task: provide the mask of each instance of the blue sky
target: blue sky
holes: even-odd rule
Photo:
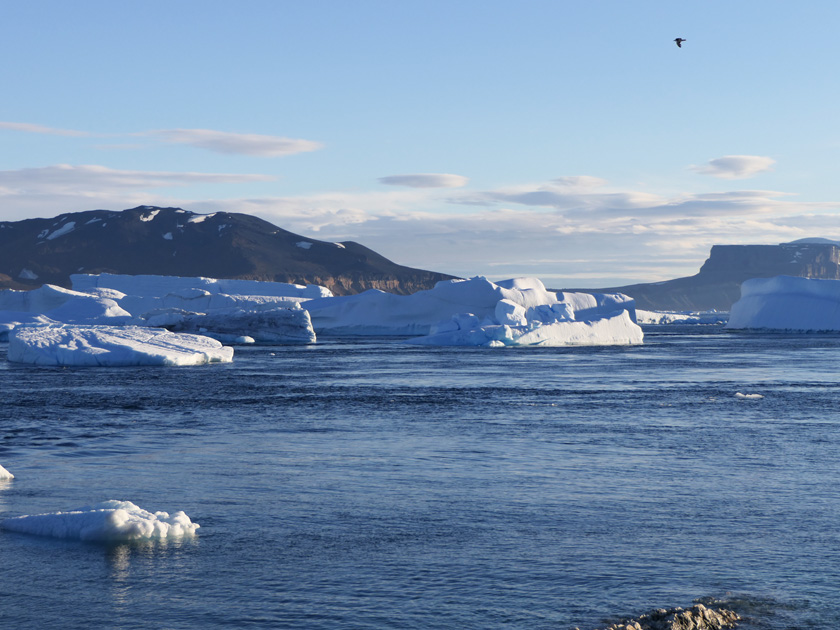
[[[840,83],[838,79],[840,3],[829,1],[562,1],[285,1],[53,2],[5,3],[0,28],[0,221],[103,208],[118,210],[139,205],[173,205],[197,212],[246,212],[313,239],[359,241],[399,263],[466,276],[536,276],[552,287],[599,287],[695,274],[714,243],[779,243],[805,237],[840,238]]]

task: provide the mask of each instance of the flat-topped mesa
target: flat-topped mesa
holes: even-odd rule
[[[626,294],[634,299],[638,308],[655,311],[729,311],[731,306],[741,297],[741,285],[744,281],[755,278],[767,278],[781,275],[822,279],[840,279],[840,242],[815,238],[774,245],[714,245],[708,258],[696,275],[653,283],[645,283],[600,289],[578,289],[584,291],[616,292]]]
[[[722,609],[711,609],[699,603],[690,608],[684,609],[679,607],[667,609],[657,609],[641,615],[638,618],[623,620],[608,626],[602,630],[719,630],[736,627],[740,616],[732,610]]]

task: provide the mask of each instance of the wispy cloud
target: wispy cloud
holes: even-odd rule
[[[710,160],[708,164],[700,166],[695,165],[690,168],[699,174],[709,175],[724,179],[745,179],[770,170],[776,162],[771,158],[763,156],[739,155],[730,155]]]
[[[93,135],[87,132],[67,129],[54,128],[36,124],[16,122],[4,122],[0,121],[0,129],[5,129],[30,133],[76,137],[85,137]]]
[[[156,136],[168,143],[184,144],[220,153],[246,155],[264,157],[277,157],[318,150],[324,147],[321,143],[309,140],[289,138],[269,135],[234,133],[205,129],[164,129],[148,132],[149,135]]]
[[[0,184],[6,195],[15,194],[41,195],[62,193],[97,194],[105,194],[118,190],[133,189],[142,190],[203,184],[236,183],[270,181],[274,179],[270,176],[255,174],[239,174],[119,170],[97,165],[71,165],[62,164],[47,167],[0,171]]]
[[[424,173],[408,174],[387,176],[379,178],[379,182],[386,185],[411,187],[414,188],[456,188],[465,186],[468,182],[468,178],[460,175],[450,174]]]

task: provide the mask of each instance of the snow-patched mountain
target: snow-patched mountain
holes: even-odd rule
[[[82,273],[149,274],[156,275],[244,279],[325,286],[337,295],[353,294],[369,289],[378,289],[399,294],[408,294],[433,287],[437,282],[453,276],[401,266],[356,242],[338,243],[316,240],[287,231],[254,216],[237,213],[198,214],[181,209],[143,206],[123,211],[96,210],[14,222],[0,222],[0,288],[33,288],[47,283],[70,288],[70,274]]]

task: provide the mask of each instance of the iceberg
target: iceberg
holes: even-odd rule
[[[440,281],[433,289],[403,296],[372,290],[356,295],[316,299],[305,302],[302,306],[309,311],[315,331],[319,334],[421,336],[410,343],[428,345],[604,345],[642,343],[642,330],[635,322],[635,302],[622,294],[592,294],[548,291],[539,279],[521,278],[494,283],[481,276],[466,280]]]
[[[327,288],[316,285],[302,285],[278,282],[232,279],[215,279],[211,278],[150,275],[128,275],[103,273],[98,275],[88,274],[72,274],[71,279],[73,290],[87,292],[95,288],[104,288],[113,289],[127,295],[158,296],[185,290],[201,289],[211,294],[219,294],[245,296],[263,296],[306,299],[332,296],[332,292]]]
[[[407,343],[419,345],[503,347],[508,346],[542,346],[547,347],[591,345],[634,345],[643,343],[643,331],[630,317],[628,311],[620,311],[614,315],[585,321],[556,321],[551,323],[529,322],[516,326],[497,324],[476,325],[462,329],[433,333],[429,335],[408,340]]]
[[[14,475],[7,470],[1,465],[0,466],[0,480],[9,480],[14,478]]]
[[[692,324],[705,325],[724,324],[728,320],[729,314],[726,312],[710,311],[706,312],[686,311],[682,312],[673,312],[667,311],[661,312],[636,309],[636,321],[640,324],[654,324],[658,325],[679,324]]]
[[[163,539],[194,536],[200,525],[194,522],[181,510],[170,515],[166,512],[149,512],[128,501],[110,500],[70,511],[13,517],[0,521],[0,528],[15,532],[66,539],[101,542],[113,542]]]
[[[233,349],[222,345],[219,341],[205,336],[183,333],[174,333],[167,330],[132,326],[121,327],[109,326],[83,326],[58,324],[43,326],[20,326],[9,332],[8,361],[40,365],[65,366],[130,366],[145,365],[190,366],[232,361]]]
[[[307,344],[316,342],[316,336],[311,323],[309,313],[297,304],[292,308],[276,308],[268,310],[249,310],[239,309],[215,311],[205,314],[184,314],[171,323],[171,330],[198,333],[225,340],[243,337],[250,339],[250,343],[296,343]]]
[[[771,278],[758,278],[745,281],[741,286],[741,298],[732,306],[727,329],[761,329],[803,332],[840,331],[840,280],[813,279],[788,276],[778,276]]]
[[[125,310],[111,297],[85,293],[47,284],[29,291],[5,290],[0,291],[0,322],[11,322],[17,313],[24,313],[42,315],[48,315],[50,319],[64,323],[105,324],[122,324],[132,319],[131,314]]]

